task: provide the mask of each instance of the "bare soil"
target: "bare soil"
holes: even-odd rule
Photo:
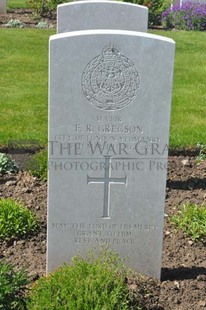
[[[169,161],[166,197],[164,235],[162,271],[162,277],[160,282],[153,279],[144,279],[144,286],[153,292],[143,299],[144,309],[163,310],[206,310],[206,242],[192,242],[182,231],[176,231],[169,221],[170,217],[177,212],[178,206],[186,202],[195,203],[199,205],[206,205],[206,160],[197,166],[194,156],[169,156]],[[18,173],[1,177],[0,182],[0,197],[11,198],[19,200],[36,213],[41,222],[41,229],[37,235],[29,237],[25,240],[12,241],[9,245],[4,242],[0,242],[0,257],[13,264],[18,268],[26,268],[35,280],[45,274],[46,262],[46,217],[47,183],[39,180],[33,177],[26,171],[19,171]],[[12,154],[22,169],[25,165],[28,154]],[[135,279],[131,278],[128,282],[134,295],[138,295],[138,289],[140,285]]]

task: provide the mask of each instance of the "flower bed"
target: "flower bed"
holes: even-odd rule
[[[206,30],[206,4],[202,3],[190,2],[186,2],[180,6],[179,4],[175,5],[171,8],[167,10],[162,13],[162,20],[163,26],[165,26],[168,28],[175,28],[181,30],[200,30],[198,31]]]

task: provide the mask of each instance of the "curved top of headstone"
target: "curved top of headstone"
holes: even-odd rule
[[[76,1],[59,5],[57,9],[57,32],[61,33],[73,31],[89,30],[102,29],[129,30],[130,31],[147,32],[148,20],[148,10],[146,7],[134,4],[114,1],[91,0],[87,1]]]

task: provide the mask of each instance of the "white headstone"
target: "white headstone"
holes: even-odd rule
[[[76,2],[63,4],[58,6],[57,13],[57,32],[60,33],[72,31],[86,30],[105,29],[115,29],[137,31],[143,32],[147,32],[148,22],[148,10],[146,7],[132,4],[128,3],[112,1],[80,1]]]
[[[173,40],[163,37],[135,32],[112,30],[94,30],[66,33],[52,36],[50,40],[49,147],[48,243],[47,262],[47,271],[51,272],[64,262],[69,262],[72,257],[78,253],[85,255],[89,249],[105,244],[125,258],[127,265],[142,273],[159,278],[161,265],[163,226],[167,158],[174,57],[175,44]]]
[[[0,0],[0,14],[6,14],[6,7],[7,3],[6,0]]]

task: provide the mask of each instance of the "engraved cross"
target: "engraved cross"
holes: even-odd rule
[[[117,178],[111,177],[111,156],[104,156],[105,158],[105,170],[104,177],[89,177],[87,174],[87,184],[94,183],[103,183],[104,185],[104,195],[103,210],[103,214],[102,218],[106,219],[110,219],[109,213],[110,201],[110,184],[125,184],[126,186],[127,178],[128,177],[121,178]]]

